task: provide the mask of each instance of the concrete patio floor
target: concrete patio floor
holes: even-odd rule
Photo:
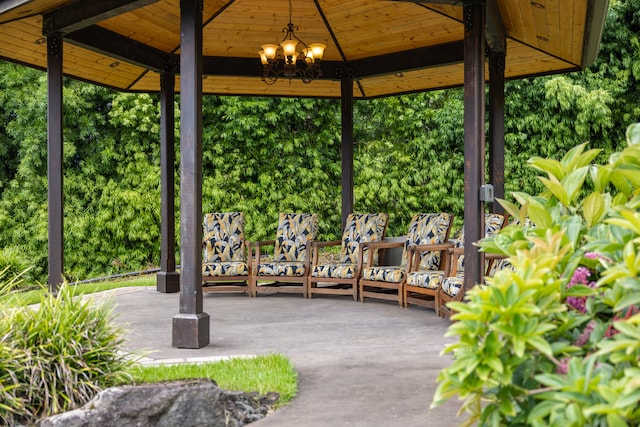
[[[297,396],[286,406],[252,425],[257,427],[280,426],[417,426],[450,427],[462,420],[454,418],[460,402],[453,401],[435,409],[429,409],[439,371],[450,363],[451,357],[439,354],[453,339],[444,337],[449,321],[437,317],[432,310],[415,307],[404,309],[391,302],[370,300],[363,304],[348,297],[319,297],[309,300],[297,295],[273,294],[252,298],[239,294],[204,294],[204,311],[210,315],[210,345],[200,349],[180,349],[171,347],[172,319],[179,311],[179,294],[161,294],[151,287],[123,288],[105,293],[115,305],[117,321],[126,325],[129,332],[126,350],[134,352],[144,351],[152,361],[191,360],[195,361],[227,357],[274,353],[281,353],[290,359],[298,373],[299,388]]]

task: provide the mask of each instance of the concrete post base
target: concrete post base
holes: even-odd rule
[[[156,288],[157,292],[164,293],[174,293],[180,291],[180,274],[176,272],[166,272],[162,271],[157,273],[157,284]]]
[[[207,313],[189,314],[182,313],[173,317],[172,340],[172,346],[180,348],[198,349],[208,345],[210,335],[209,330],[210,318]]]

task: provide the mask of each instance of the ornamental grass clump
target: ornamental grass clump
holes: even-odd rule
[[[128,372],[132,361],[119,350],[124,338],[123,331],[112,324],[112,310],[104,304],[95,305],[89,301],[74,297],[72,288],[62,285],[57,295],[47,294],[43,296],[37,308],[22,305],[6,306],[2,309],[0,324],[0,425],[30,424],[42,417],[65,411],[85,404],[101,389],[120,383],[130,378]]]
[[[547,190],[536,196],[514,192],[515,203],[501,201],[504,208],[522,224],[506,227],[497,237],[480,242],[484,251],[508,255],[515,270],[502,270],[485,284],[476,286],[465,295],[465,302],[450,303],[456,313],[447,335],[460,338],[444,351],[453,355],[453,363],[440,373],[433,406],[457,396],[463,401],[461,409],[467,416],[462,425],[479,424],[485,426],[640,426],[640,123],[627,130],[628,147],[610,156],[608,163],[601,165],[593,163],[600,150],[586,150],[585,143],[573,148],[560,160],[533,158],[530,163],[544,174],[539,178]]]

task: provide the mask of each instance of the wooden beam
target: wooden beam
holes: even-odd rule
[[[63,44],[61,35],[49,35],[47,39],[47,77],[48,81],[47,116],[47,127],[48,143],[47,147],[48,161],[48,282],[50,291],[55,294],[63,281],[64,256],[63,233],[63,146]]]
[[[475,244],[484,236],[484,204],[480,199],[480,186],[484,184],[485,150],[485,41],[484,33],[485,27],[485,5],[481,2],[472,0],[464,3],[463,13],[465,29],[464,38],[465,53],[464,70],[464,225],[465,229],[464,254],[465,258],[464,287],[467,290],[483,280],[484,272],[484,255]]]
[[[485,34],[486,42],[490,50],[505,54],[506,52],[506,31],[502,17],[499,9],[496,0],[487,0]]]
[[[392,1],[403,2],[421,3],[434,4],[439,4],[456,5],[460,5],[464,2],[461,0],[394,0]]]
[[[179,59],[173,55],[167,53],[113,32],[98,26],[92,26],[90,27],[78,30],[65,36],[65,41],[70,43],[114,58],[135,65],[158,72],[163,72],[171,62],[178,63]]]
[[[491,208],[491,212],[503,214],[504,210],[497,200],[499,198],[504,199],[505,193],[504,187],[505,179],[504,167],[505,149],[504,133],[505,77],[505,55],[502,53],[490,51],[489,52],[489,151],[489,182],[494,186],[494,195],[496,199],[492,203]]]
[[[81,2],[77,1],[58,9],[43,15],[43,32],[44,36],[54,33],[66,34],[92,25],[107,19],[136,9],[156,2],[158,0],[102,0],[98,1],[85,1]]]
[[[174,190],[175,158],[174,139],[175,117],[174,111],[175,91],[175,74],[171,71],[165,71],[160,76],[160,84],[161,88],[160,99],[161,112],[160,141],[161,192],[160,197],[161,225],[160,270],[156,276],[156,291],[163,293],[179,292],[180,288],[180,275],[176,272],[175,255],[175,194]]]
[[[360,78],[408,71],[464,62],[464,43],[461,41],[403,51],[389,54],[376,56],[348,62],[348,66],[353,69],[354,78]]]
[[[342,206],[342,229],[344,229],[348,215],[353,212],[354,203],[353,190],[354,183],[353,180],[354,173],[353,156],[353,83],[352,76],[346,75],[341,80],[341,125],[342,129],[341,144],[341,164],[342,174],[341,178]]]

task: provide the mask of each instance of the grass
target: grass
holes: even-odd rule
[[[74,285],[75,295],[80,296],[123,287],[146,286],[156,286],[155,274],[150,276],[140,276],[130,279],[119,279],[101,282],[96,282]],[[23,305],[35,304],[39,302],[42,295],[49,291],[45,286],[44,288],[25,291],[18,291],[8,294],[0,295],[0,304]]]
[[[208,363],[164,365],[135,365],[131,373],[134,383],[145,383],[194,378],[206,378],[213,379],[222,389],[249,392],[257,392],[263,395],[269,392],[277,392],[281,396],[276,406],[281,406],[287,403],[297,394],[297,375],[290,361],[280,353],[249,358],[238,358]],[[75,285],[75,294],[79,296],[123,287],[144,286],[156,286],[156,280],[154,275],[131,278],[81,284]],[[27,305],[40,302],[40,297],[49,290],[44,288],[22,292],[11,292],[11,295],[0,295],[0,304]]]
[[[216,362],[192,364],[156,365],[136,365],[131,373],[135,383],[147,383],[196,378],[208,378],[214,380],[220,388],[227,390],[235,390],[247,392],[252,392],[256,391],[261,395],[271,392],[277,392],[280,396],[277,406],[281,406],[287,403],[297,394],[297,375],[290,361],[281,354],[271,354],[249,358],[233,358]]]

